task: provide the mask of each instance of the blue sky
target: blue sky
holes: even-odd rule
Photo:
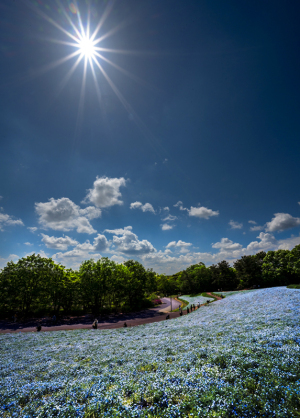
[[[231,263],[242,255],[282,248],[290,249],[300,243],[299,82],[300,65],[299,50],[300,31],[298,20],[300,6],[295,2],[186,1],[80,1],[28,0],[16,3],[9,0],[0,0],[0,147],[0,207],[0,266],[34,252],[50,257],[68,267],[77,268],[84,259],[107,256],[119,262],[133,258],[160,273],[173,273],[201,261],[209,265],[225,259]],[[90,37],[98,27],[94,39],[97,50],[87,50],[85,40],[77,42],[81,18],[83,30],[87,33],[88,11],[90,16]]]

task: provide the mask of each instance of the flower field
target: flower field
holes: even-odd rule
[[[234,295],[238,294],[242,294],[255,291],[257,289],[247,289],[249,290],[233,291],[222,291],[224,292],[215,291],[213,292],[217,295],[221,295],[225,296],[225,297]],[[284,287],[286,287],[285,285]]]
[[[183,310],[187,310],[186,309],[191,307],[191,304],[193,304],[197,305],[198,301],[201,304],[203,304],[207,302],[207,300],[213,301],[215,299],[207,297],[199,296],[192,297],[187,295],[182,295],[184,296],[180,296],[180,299],[184,300],[187,302],[189,302],[189,304],[183,308]]]
[[[240,294],[212,303],[178,319],[131,328],[112,330],[84,330],[32,333],[0,334],[0,417],[193,417],[280,417],[289,418],[300,417],[300,294],[298,290],[283,288],[271,288]]]

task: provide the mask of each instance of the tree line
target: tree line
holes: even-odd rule
[[[187,268],[187,269],[171,276],[165,276],[161,275],[158,279],[158,288],[165,293],[173,294],[177,293],[188,294],[196,294],[209,291],[228,290],[237,290],[254,287],[266,287],[281,286],[300,283],[300,245],[298,245],[291,250],[285,250],[281,249],[276,251],[260,252],[254,255],[246,255],[235,261],[232,268],[228,262],[224,260],[215,265],[206,267],[204,263],[200,262]]]
[[[234,262],[232,267],[224,260],[215,265],[207,267],[201,262],[170,276],[162,274],[158,275],[151,269],[145,269],[142,264],[137,261],[131,260],[119,264],[105,257],[96,261],[90,260],[83,261],[77,272],[54,262],[51,258],[45,258],[34,254],[19,260],[15,263],[11,261],[0,271],[0,317],[5,318],[17,312],[22,316],[27,317],[31,315],[38,316],[48,314],[71,314],[90,313],[97,315],[103,313],[136,310],[152,306],[151,302],[157,295],[196,294],[209,291],[226,290],[235,290],[253,287],[268,287],[300,283],[300,244],[293,249],[262,252],[252,255],[243,256]]]

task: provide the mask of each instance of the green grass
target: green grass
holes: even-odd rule
[[[288,285],[287,288],[298,289],[300,289],[300,284],[291,284],[293,285]]]

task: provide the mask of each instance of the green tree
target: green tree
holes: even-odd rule
[[[262,268],[263,260],[266,255],[263,251],[255,255],[251,255],[243,256],[239,259],[234,262],[234,267],[236,271],[237,278],[239,281],[238,288],[241,289],[251,287],[254,285],[262,285],[263,280],[262,275]]]
[[[147,280],[147,276],[146,271],[142,264],[137,261],[131,260],[127,260],[124,264],[128,269],[131,274],[130,275],[126,284],[126,298],[128,303],[131,308],[137,308],[142,306],[144,301],[145,296],[145,292]]]
[[[19,311],[22,315],[27,316],[31,313],[38,310],[44,310],[49,308],[49,288],[48,283],[52,280],[56,273],[56,266],[51,258],[44,258],[39,255],[34,254],[24,258],[19,259],[17,263],[9,262],[3,270],[1,274],[4,286],[4,291],[3,293],[5,302],[6,310],[11,311]]]
[[[291,266],[291,251],[281,249],[276,251],[268,251],[263,261],[262,267],[263,275],[263,285],[267,287],[268,286],[274,286],[287,285],[292,283],[294,278],[293,272]]]
[[[221,288],[224,290],[235,290],[238,284],[238,280],[236,274],[235,269],[230,267],[229,263],[224,260],[215,265],[210,266],[210,269],[212,277],[212,285],[214,286],[213,291]]]

